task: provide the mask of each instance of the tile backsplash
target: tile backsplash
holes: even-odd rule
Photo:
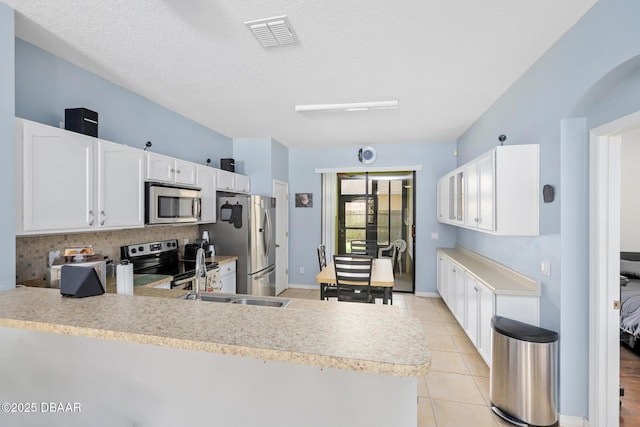
[[[16,278],[17,282],[45,277],[47,270],[48,252],[59,250],[62,254],[65,248],[92,245],[96,253],[107,256],[116,262],[120,261],[120,246],[136,243],[152,242],[160,240],[177,239],[182,253],[184,238],[192,242],[199,237],[199,229],[197,225],[187,226],[158,226],[136,229],[118,230],[88,233],[51,235],[27,237],[21,236],[16,237]]]

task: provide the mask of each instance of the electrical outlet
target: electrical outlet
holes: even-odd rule
[[[550,261],[546,260],[542,260],[541,263],[541,273],[546,276],[550,276]]]
[[[305,268],[303,267],[299,267],[299,273],[300,275],[304,275],[305,271]]]
[[[183,244],[184,245],[190,244],[189,243],[189,239],[184,239]]]
[[[439,233],[437,232],[432,232],[431,235],[431,239],[436,240],[440,239],[439,238]]]

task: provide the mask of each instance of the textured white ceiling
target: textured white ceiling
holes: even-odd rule
[[[16,32],[17,36],[221,133],[231,137],[272,137],[288,146],[428,142],[456,139],[512,85],[538,58],[598,0],[295,0],[134,0],[0,0],[16,10]],[[300,43],[267,49],[262,48],[243,22],[287,14]],[[358,112],[295,113],[294,105],[390,100],[399,100],[398,110]]]

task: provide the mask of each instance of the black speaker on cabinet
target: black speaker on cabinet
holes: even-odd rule
[[[220,167],[223,171],[224,170],[232,172],[235,172],[235,160],[232,158],[221,158],[220,161]]]
[[[104,289],[95,269],[91,267],[85,267],[69,265],[65,265],[61,267],[60,291],[63,296],[76,297],[86,297],[100,295],[104,294]]]
[[[65,109],[65,129],[95,137],[98,137],[98,113],[85,108],[74,108],[72,109]]]

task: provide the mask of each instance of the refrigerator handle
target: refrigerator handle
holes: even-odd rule
[[[275,266],[270,266],[270,267],[261,272],[254,275],[253,278],[256,280],[261,279],[270,275],[275,271]]]
[[[270,253],[272,234],[272,227],[270,213],[266,208],[265,213],[264,221],[265,221],[264,227],[265,231],[263,235],[263,240],[265,251],[265,255],[268,257]]]

